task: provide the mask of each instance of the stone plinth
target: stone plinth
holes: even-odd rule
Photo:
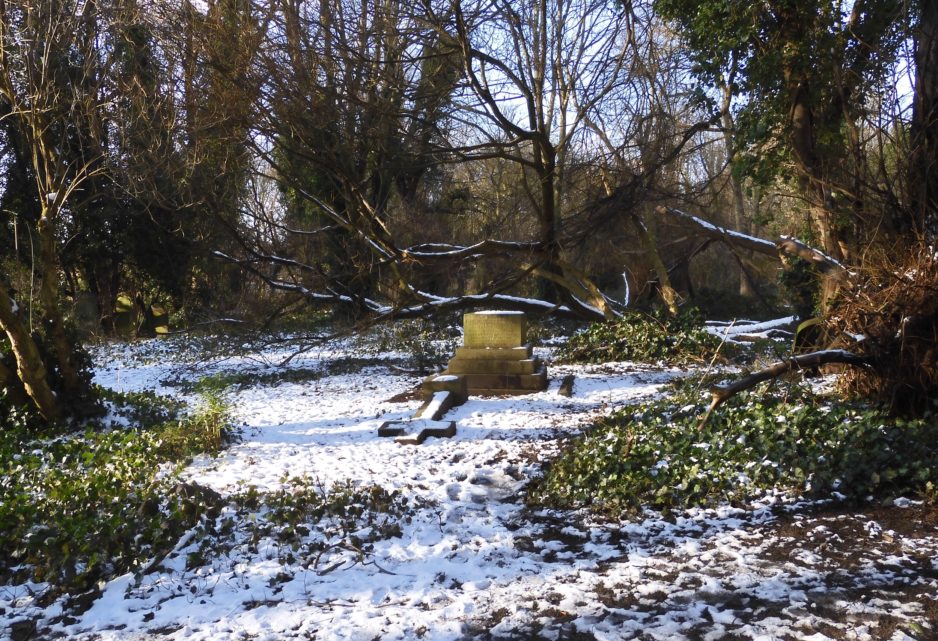
[[[464,378],[450,373],[445,373],[431,376],[424,380],[422,387],[422,397],[425,402],[430,400],[437,392],[450,392],[453,396],[455,404],[463,404],[467,399],[468,395]]]
[[[533,350],[531,346],[520,346],[522,347],[502,348],[480,348],[458,347],[455,353],[455,358],[467,360],[485,360],[489,359],[500,360],[521,360],[533,358]]]

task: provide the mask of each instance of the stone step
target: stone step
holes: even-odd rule
[[[541,365],[538,359],[512,360],[497,360],[491,359],[479,360],[455,358],[448,363],[447,372],[454,375],[473,374],[507,375],[524,374],[535,374]]]
[[[547,388],[547,377],[546,368],[542,367],[540,371],[530,374],[499,375],[485,374],[467,374],[463,375],[466,380],[467,390],[471,395],[487,395],[508,393],[519,394],[541,391]]]
[[[533,347],[529,346],[497,348],[483,348],[457,347],[454,358],[458,359],[481,360],[524,360],[532,358],[533,352]]]
[[[502,388],[494,388],[490,389],[478,388],[473,390],[472,394],[479,397],[502,396],[516,396],[533,394],[543,390],[538,389]]]

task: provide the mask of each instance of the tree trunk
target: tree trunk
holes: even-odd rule
[[[62,417],[62,406],[49,384],[48,375],[38,347],[14,309],[14,302],[5,292],[4,286],[4,292],[0,292],[0,326],[6,334],[16,361],[17,375],[25,391],[43,418],[51,422]]]
[[[917,232],[933,236],[938,234],[938,2],[921,2],[920,17],[915,50],[916,69],[911,130],[912,151],[908,197],[911,204],[913,220],[909,222]]]
[[[10,368],[3,360],[0,360],[0,390],[5,390],[7,401],[18,407],[31,405],[32,401],[26,393],[17,375],[15,370]]]
[[[45,317],[49,325],[50,338],[62,379],[62,390],[69,398],[75,399],[85,395],[73,353],[74,347],[66,332],[65,321],[59,302],[59,271],[58,256],[55,244],[55,228],[48,211],[44,211],[37,225],[40,248],[39,256],[42,279],[40,290],[40,295]]]
[[[743,233],[750,233],[749,225],[746,223],[745,202],[741,179],[733,170],[732,161],[735,152],[735,123],[730,110],[732,98],[732,79],[722,86],[723,98],[721,118],[724,131],[724,144],[730,173],[729,178],[733,196],[734,229]],[[757,293],[744,266],[741,258],[739,264],[739,296],[750,297]]]
[[[652,263],[653,268],[658,278],[661,296],[670,314],[674,315],[678,314],[678,304],[679,296],[672,286],[668,272],[658,251],[653,230],[648,226],[635,214],[630,214],[630,218],[639,236],[643,251]]]

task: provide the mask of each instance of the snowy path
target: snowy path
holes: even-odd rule
[[[548,391],[523,397],[472,399],[446,416],[458,422],[454,439],[432,439],[417,448],[375,436],[381,421],[412,415],[418,401],[393,402],[393,398],[412,389],[418,380],[380,366],[305,382],[246,388],[230,396],[244,439],[218,457],[195,460],[185,475],[226,495],[254,486],[263,491],[282,489],[291,477],[308,477],[326,486],[345,481],[399,491],[411,507],[396,536],[377,537],[364,555],[324,538],[327,553],[311,559],[307,540],[295,550],[250,527],[251,515],[238,514],[232,543],[209,550],[186,538],[156,571],[136,582],[130,575],[113,580],[87,613],[53,624],[50,633],[81,640],[187,639],[326,640],[515,638],[520,639],[928,639],[938,637],[938,511],[907,502],[862,513],[840,512],[835,506],[786,504],[779,497],[747,510],[728,508],[696,512],[668,521],[651,514],[641,522],[597,523],[582,514],[528,511],[520,499],[521,489],[558,447],[559,439],[574,434],[601,413],[651,395],[678,373],[621,365],[551,369],[553,383]],[[96,375],[99,383],[128,390],[154,388],[168,369],[112,353]],[[0,609],[9,616],[28,611],[53,620],[60,605],[38,610],[26,595],[0,591]],[[311,368],[342,354],[322,353],[294,360],[292,367]],[[564,373],[576,374],[575,395],[568,399],[557,394],[558,381]],[[253,361],[228,361],[223,368],[254,367]]]

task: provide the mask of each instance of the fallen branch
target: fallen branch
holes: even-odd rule
[[[741,248],[777,258],[779,249],[776,242],[748,235],[715,225],[698,217],[672,207],[658,206],[655,211],[660,215],[666,214],[683,222],[694,226],[701,235],[715,240],[719,240]]]
[[[779,251],[788,255],[800,258],[810,263],[817,268],[820,273],[841,281],[846,281],[852,275],[842,263],[815,248],[809,246],[794,238],[782,236],[778,243]]]
[[[694,227],[702,235],[708,238],[721,241],[733,246],[758,253],[778,259],[783,254],[803,259],[815,266],[821,274],[839,280],[847,280],[851,274],[843,264],[819,250],[791,237],[782,236],[776,241],[759,238],[721,227],[675,208],[660,206],[655,211],[660,215],[668,215]]]
[[[389,320],[425,317],[460,311],[470,311],[474,309],[490,309],[520,311],[538,316],[553,316],[559,318],[600,321],[605,319],[603,312],[575,299],[567,306],[539,299],[519,297],[496,292],[448,297],[435,296],[424,293],[409,285],[405,292],[409,298],[392,305],[364,297],[332,290],[320,291],[311,290],[301,283],[274,278],[260,269],[254,259],[240,259],[216,250],[213,256],[237,265],[261,279],[272,289],[296,294],[308,304],[320,306],[342,306],[370,315],[369,323],[374,324]]]
[[[322,569],[319,569],[319,564],[322,558],[326,553],[338,550],[343,550],[354,553],[356,557],[346,569],[353,567],[357,564],[361,564],[362,566],[373,565],[380,573],[395,576],[396,574],[384,568],[373,559],[366,562],[367,555],[360,547],[344,542],[340,542],[328,546],[317,555],[313,563],[314,569],[319,576],[324,576],[338,569],[347,563],[347,559],[343,558]]]
[[[793,357],[773,364],[765,368],[726,385],[718,385],[711,388],[712,403],[698,425],[698,429],[702,429],[715,409],[738,393],[752,388],[764,381],[775,379],[791,371],[808,369],[834,363],[851,365],[861,367],[870,367],[870,361],[867,357],[861,356],[845,350],[834,349],[813,352]]]

